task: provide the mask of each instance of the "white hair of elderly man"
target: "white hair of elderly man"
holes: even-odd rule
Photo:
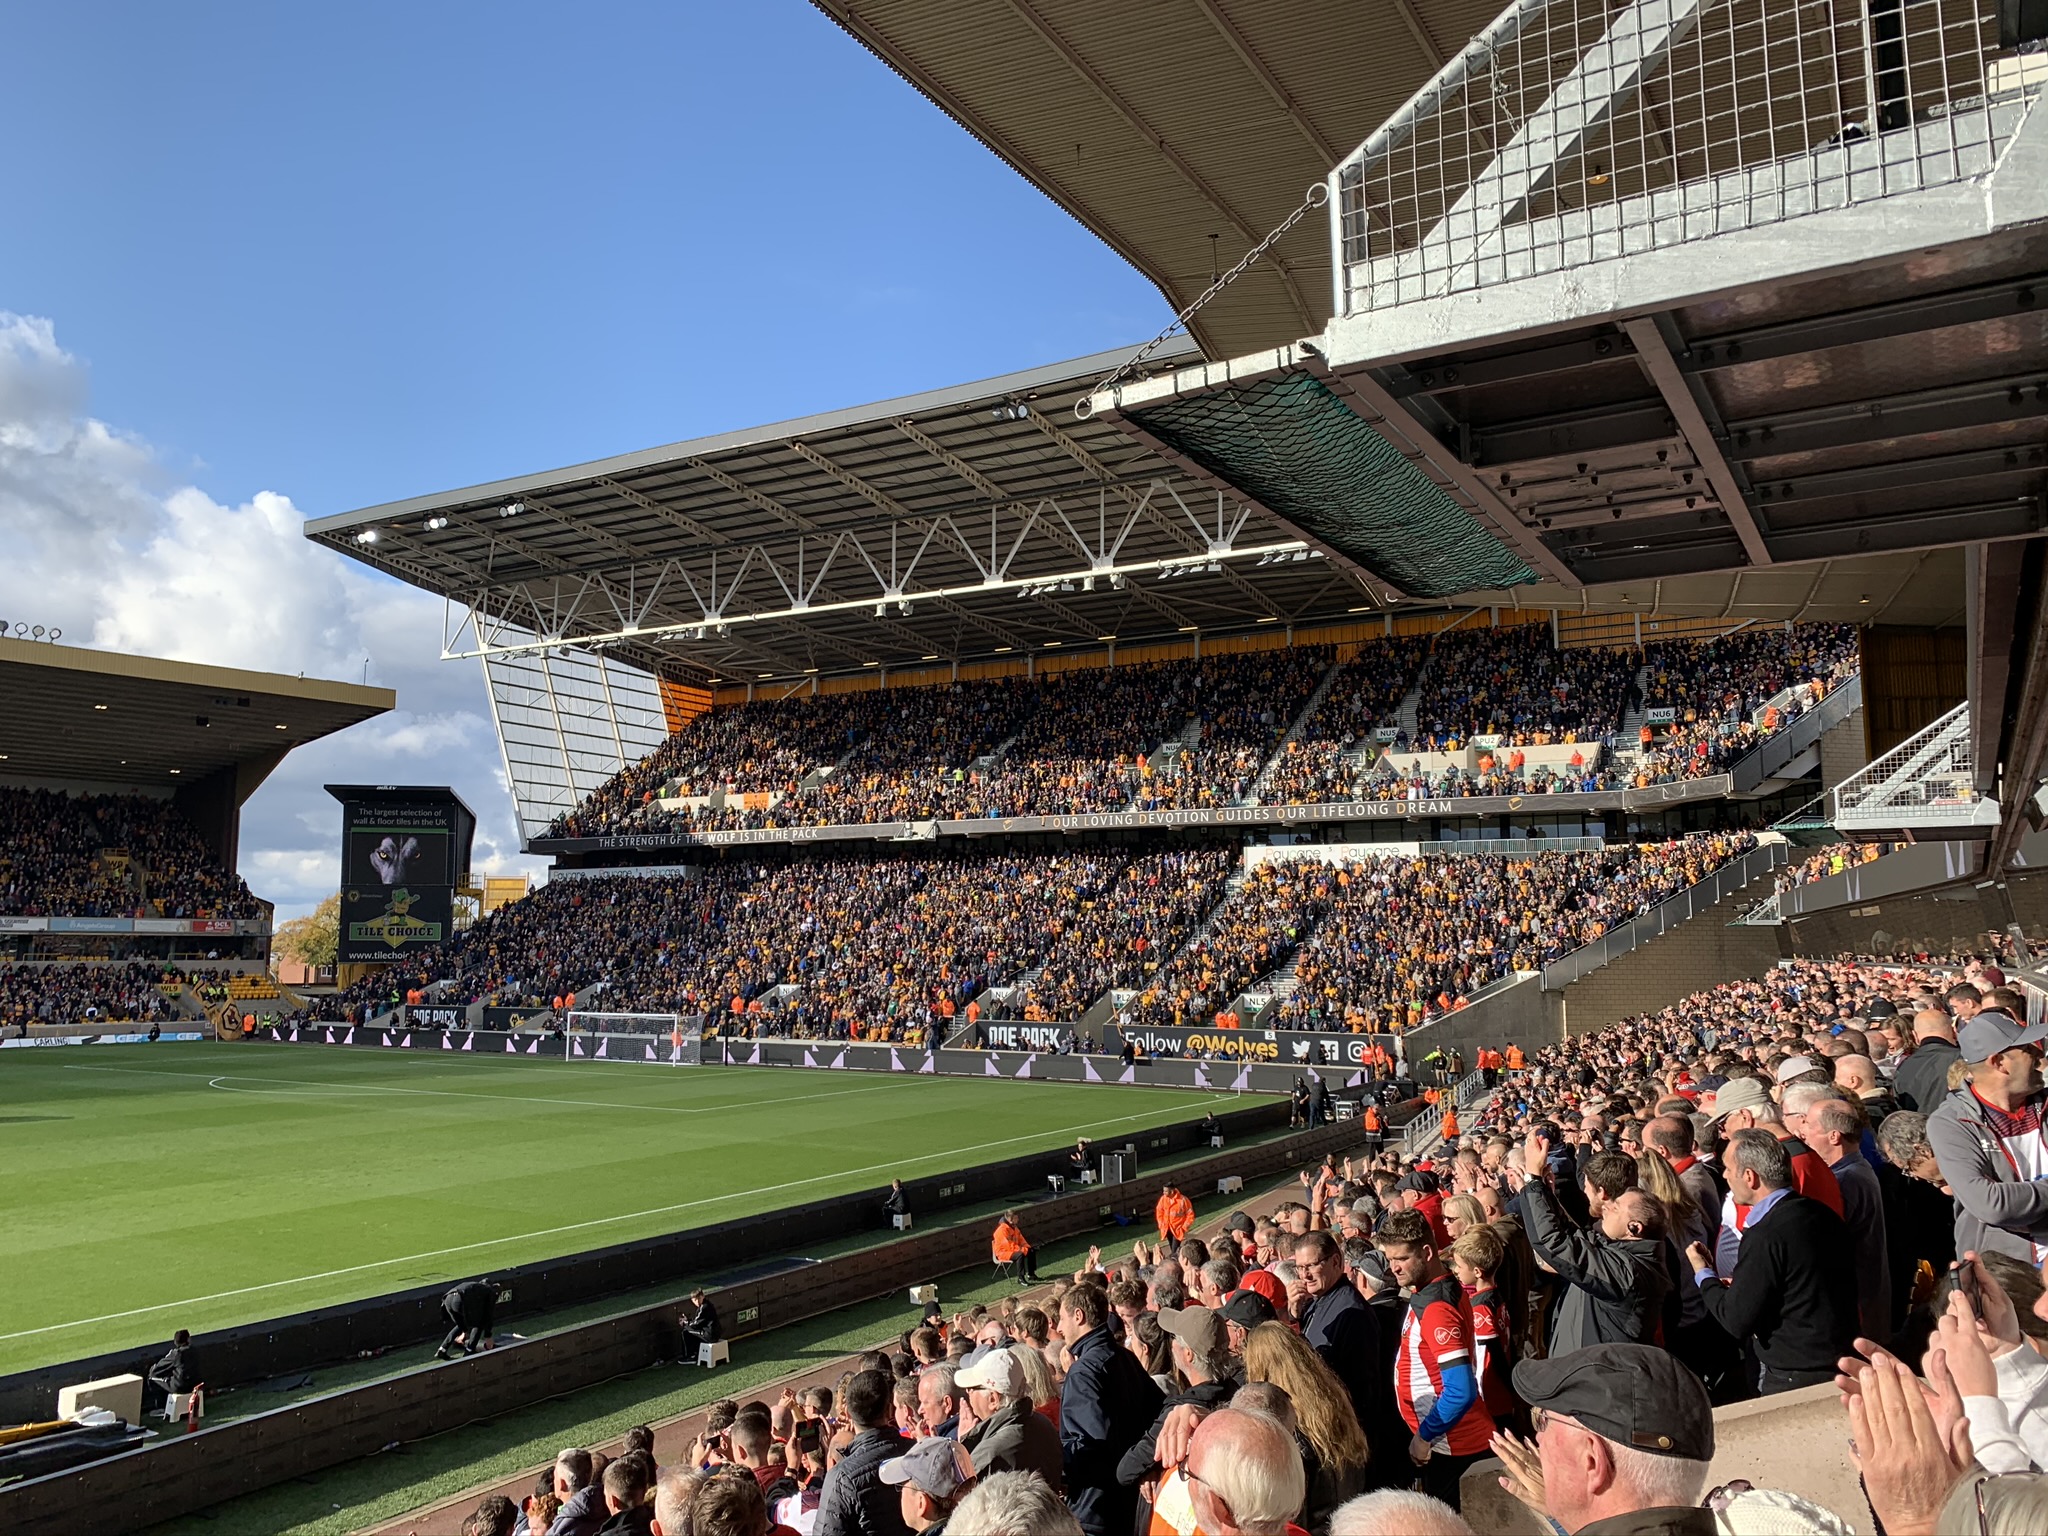
[[[1404,1490],[1385,1490],[1356,1497],[1338,1507],[1331,1516],[1330,1536],[1473,1536],[1472,1527],[1455,1511],[1437,1499],[1421,1493]]]
[[[946,1523],[948,1536],[1083,1536],[1079,1522],[1037,1473],[1014,1471],[993,1474],[980,1480],[974,1489],[963,1498]]]

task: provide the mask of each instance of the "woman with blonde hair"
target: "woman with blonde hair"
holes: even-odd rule
[[[1307,1493],[1300,1523],[1310,1531],[1326,1531],[1334,1509],[1363,1490],[1369,1449],[1345,1386],[1327,1363],[1288,1325],[1277,1321],[1259,1324],[1246,1337],[1243,1354],[1247,1382],[1268,1382],[1285,1392],[1295,1411],[1297,1440],[1302,1448]]]
[[[1448,1233],[1454,1239],[1472,1228],[1485,1225],[1488,1218],[1484,1207],[1475,1194],[1461,1193],[1444,1198],[1442,1212]]]

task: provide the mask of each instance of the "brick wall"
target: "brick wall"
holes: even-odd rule
[[[1869,760],[1865,711],[1860,706],[1840,723],[1822,736],[1819,744],[1822,787],[1830,791],[1867,764]]]
[[[1780,959],[1778,930],[1766,927],[1728,927],[1729,923],[1770,891],[1769,883],[1756,881],[1727,895],[1720,903],[1563,989],[1563,1029],[1572,1035],[1588,1032],[1629,1016],[1663,1008],[1690,993],[1726,980],[1759,975]]]

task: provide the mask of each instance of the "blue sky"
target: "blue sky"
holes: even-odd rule
[[[344,739],[358,769],[456,781],[485,817],[485,860],[510,862],[512,830],[474,663],[438,663],[439,608],[364,584],[326,553],[290,548],[300,518],[983,376],[1149,337],[1169,316],[1152,287],[808,4],[400,5],[8,5],[9,87],[0,94],[0,140],[13,146],[0,221],[0,519],[25,532],[0,588],[91,643],[242,665],[360,676],[398,687],[402,717]],[[316,785],[346,760],[339,743],[279,772],[246,816],[244,874],[288,913],[333,887],[332,808]],[[277,610],[226,627],[198,617],[255,589]]]

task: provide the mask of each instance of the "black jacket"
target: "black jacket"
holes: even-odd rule
[[[1239,1384],[1228,1379],[1203,1383],[1164,1398],[1151,1425],[1121,1458],[1117,1470],[1118,1481],[1134,1485],[1142,1482],[1159,1468],[1156,1456],[1156,1440],[1172,1410],[1184,1404],[1197,1404],[1206,1411],[1226,1406]]]
[[[707,1299],[690,1319],[682,1325],[685,1335],[694,1342],[714,1342],[722,1339],[722,1324],[715,1306]]]
[[[1789,1192],[1744,1230],[1731,1284],[1707,1283],[1702,1291],[1709,1313],[1733,1339],[1754,1338],[1757,1358],[1764,1367],[1782,1375],[1827,1370],[1851,1351],[1859,1327],[1855,1245],[1843,1221],[1818,1202]]]
[[[912,1443],[891,1427],[874,1427],[857,1434],[839,1461],[825,1475],[812,1536],[912,1536],[900,1513],[900,1495],[897,1489],[880,1481],[879,1468],[882,1462],[905,1453]]]
[[[1959,1047],[1939,1038],[1922,1042],[1894,1072],[1894,1087],[1899,1106],[1930,1116],[1949,1097],[1948,1077],[1950,1066],[1960,1058]]]
[[[191,1346],[174,1346],[150,1368],[147,1378],[172,1394],[181,1394],[191,1391],[198,1379]]]
[[[1299,1317],[1304,1339],[1332,1369],[1344,1385],[1362,1426],[1380,1423],[1379,1410],[1393,1398],[1392,1373],[1382,1368],[1387,1357],[1382,1349],[1378,1316],[1349,1283],[1307,1301]]]
[[[471,1281],[452,1289],[444,1295],[442,1303],[443,1314],[452,1322],[459,1322],[465,1329],[480,1328],[487,1334],[491,1332],[492,1320],[497,1298],[496,1287],[483,1281]]]
[[[651,1527],[654,1517],[652,1505],[644,1505],[622,1511],[610,1518],[600,1531],[600,1536],[651,1536]]]
[[[1117,1469],[1124,1454],[1144,1435],[1154,1419],[1164,1394],[1129,1351],[1118,1346],[1105,1326],[1090,1331],[1071,1347],[1071,1367],[1063,1386],[1060,1405],[1060,1434],[1068,1507],[1088,1536],[1129,1536],[1136,1514],[1137,1488],[1118,1482]],[[813,1536],[844,1536],[819,1527]]]
[[[1655,1343],[1672,1277],[1666,1269],[1662,1238],[1612,1241],[1597,1226],[1580,1229],[1569,1225],[1547,1185],[1532,1179],[1517,1197],[1535,1253],[1550,1262],[1565,1287],[1550,1324],[1549,1351],[1552,1357],[1601,1343]]]

